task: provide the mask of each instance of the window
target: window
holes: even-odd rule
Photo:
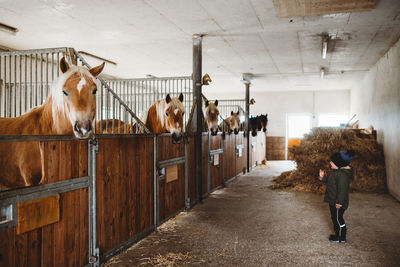
[[[342,124],[343,124],[347,123],[348,119],[348,115],[338,114],[320,114],[318,118],[318,126],[321,127],[338,127]]]
[[[305,134],[309,132],[311,128],[311,115],[305,114],[306,115],[297,114],[299,115],[296,114],[292,115],[288,115],[287,118],[287,138],[303,138]]]

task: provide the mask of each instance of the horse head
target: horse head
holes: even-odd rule
[[[181,92],[178,98],[171,98],[168,93],[165,99],[166,106],[163,113],[165,125],[166,130],[172,134],[173,143],[179,143],[182,139],[184,126],[183,121],[183,117],[185,113],[185,108],[183,105],[183,98],[184,98]]]
[[[95,79],[102,71],[104,67],[104,63],[91,69],[77,66],[70,66],[64,57],[60,60],[60,65],[61,75],[55,87],[54,85],[51,92],[52,100],[52,114],[55,127],[58,133],[69,133],[73,132],[76,137],[82,139],[90,137],[92,133],[96,110],[96,97],[97,87]]]
[[[261,115],[260,117],[261,127],[264,133],[265,132],[266,132],[267,129],[266,129],[268,122],[268,114],[264,115]]]
[[[258,126],[258,116],[256,117],[249,118],[249,127],[253,137],[256,136],[257,136]]]
[[[232,116],[228,117],[227,121],[229,125],[229,130],[235,132],[233,133],[238,134],[240,126],[239,111],[236,113],[232,111],[231,110],[231,115]]]
[[[214,100],[216,101],[213,103],[212,103],[207,100],[205,103],[205,120],[207,124],[209,130],[213,136],[217,135],[218,129],[218,121],[219,111],[217,107],[218,105],[218,100]]]

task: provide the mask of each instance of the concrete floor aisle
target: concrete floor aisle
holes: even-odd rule
[[[216,191],[190,211],[182,213],[159,228],[159,230],[107,262],[104,266],[344,266],[400,266],[400,203],[389,195],[377,194],[354,193],[350,195],[350,205],[344,217],[348,226],[348,242],[344,244],[330,243],[328,237],[332,230],[327,203],[322,202],[323,196],[309,193],[274,191],[268,188],[274,176],[293,167],[293,163],[289,161],[271,161],[268,167],[262,166],[241,177],[223,189]]]

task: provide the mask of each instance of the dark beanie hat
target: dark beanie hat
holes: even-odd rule
[[[339,168],[347,166],[353,160],[354,152],[353,150],[348,150],[350,151],[343,151],[337,152],[331,155],[330,158],[333,163]]]

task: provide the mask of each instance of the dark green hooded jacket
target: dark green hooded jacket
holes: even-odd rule
[[[324,201],[329,203],[329,205],[333,205],[338,204],[342,205],[342,209],[347,209],[349,204],[349,183],[353,176],[353,169],[348,166],[335,170],[334,170],[328,175],[330,176],[325,175],[321,181],[326,182],[327,184]]]

